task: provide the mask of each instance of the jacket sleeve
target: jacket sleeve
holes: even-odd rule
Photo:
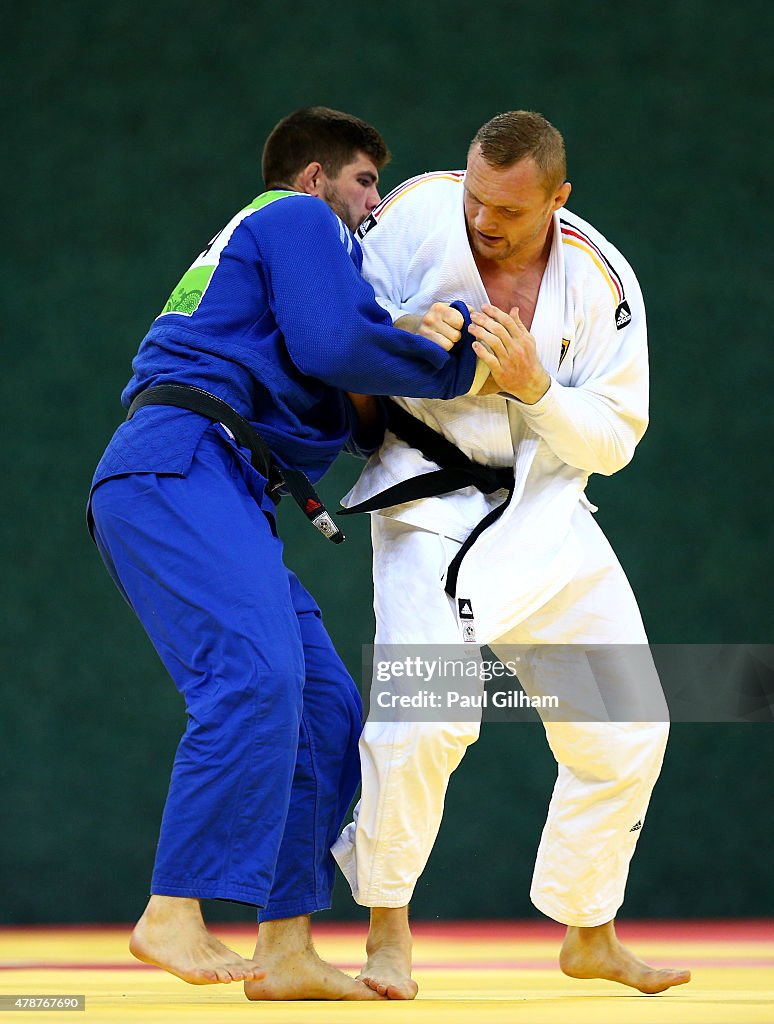
[[[519,409],[530,427],[543,438],[562,461],[585,472],[611,475],[627,465],[648,425],[648,361],[645,313],[643,299],[633,271],[626,269],[626,294],[631,314],[630,321],[620,329],[616,326],[615,307],[608,296],[598,293],[586,298],[576,311],[578,328],[572,378],[568,386],[553,379],[547,393],[534,405],[519,404]]]
[[[469,345],[458,345],[449,353],[424,338],[394,328],[388,314],[376,303],[373,289],[359,273],[360,249],[353,236],[322,200],[300,195],[268,206],[256,228],[256,240],[276,322],[283,335],[291,359],[301,372],[348,391],[378,395],[401,394],[411,397],[452,398],[467,393],[473,382],[476,358]]]

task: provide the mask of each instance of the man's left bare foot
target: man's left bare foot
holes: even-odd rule
[[[645,994],[655,994],[691,981],[690,970],[666,969],[656,969],[641,960],[620,943],[615,933],[613,922],[591,928],[569,927],[560,954],[560,967],[565,974],[574,978],[611,980],[634,988]]]
[[[418,991],[417,983],[411,978],[412,962],[412,939],[408,922],[408,907],[395,908],[372,908],[369,934],[366,945],[367,962],[357,978],[379,995],[394,1000],[414,1000]]]
[[[411,1000],[415,998],[418,991],[417,983],[411,978],[411,957],[400,947],[385,945],[370,953],[366,964],[358,976],[359,980],[380,995],[392,1000]]]

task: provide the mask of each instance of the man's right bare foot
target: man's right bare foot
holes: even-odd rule
[[[275,958],[266,957],[266,979],[245,982],[244,990],[247,998],[252,1001],[324,1000],[381,1000],[380,995],[362,982],[354,979],[321,959],[313,949]]]
[[[320,958],[313,946],[308,916],[303,916],[260,923],[254,957],[264,964],[266,972],[265,980],[245,982],[245,996],[251,1001],[303,1000],[381,1000],[380,995],[361,982],[345,974]]]
[[[412,939],[408,922],[408,907],[395,908],[372,908],[369,934],[366,945],[367,962],[357,978],[380,995],[395,1000],[414,1000],[418,991],[417,983],[411,978],[412,962]]]
[[[191,984],[200,985],[262,979],[265,974],[263,967],[254,961],[241,957],[208,932],[202,918],[198,900],[185,898],[153,895],[132,934],[129,945],[130,952],[140,961],[159,967]]]

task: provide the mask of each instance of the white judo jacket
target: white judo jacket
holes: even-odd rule
[[[540,359],[553,380],[545,396],[531,407],[509,396],[463,397],[448,401],[397,398],[398,403],[482,464],[514,467],[515,491],[506,512],[477,539],[460,566],[455,595],[473,607],[475,630],[467,620],[464,638],[481,645],[500,637],[540,607],[571,580],[580,563],[580,548],[571,521],[592,473],[613,474],[628,463],[648,423],[648,369],[645,313],[641,292],[632,269],[617,249],[589,224],[564,208],[554,214],[552,246],[531,328]],[[476,308],[489,301],[468,242],[463,213],[464,171],[428,173],[409,180],[390,193],[361,226],[365,276],[374,288],[377,300],[395,319],[406,313],[423,315],[433,302],[461,299]],[[487,496],[470,486],[451,494],[417,500],[382,510],[378,513],[462,542],[493,506],[503,501],[505,492]],[[438,468],[389,431],[380,450],[370,458],[360,478],[342,503],[353,505],[398,482]]]

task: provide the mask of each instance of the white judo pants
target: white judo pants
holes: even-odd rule
[[[538,851],[530,895],[539,911],[566,925],[592,927],[613,919],[623,901],[628,869],[661,766],[668,732],[665,702],[656,721],[544,721],[547,739],[559,769]],[[356,902],[363,906],[400,907],[408,904],[438,835],[449,778],[479,734],[479,722],[379,722],[368,720],[361,739],[362,795],[354,816],[332,851],[350,885]],[[494,652],[508,644],[531,645],[533,680],[521,680],[525,690],[551,691],[551,683],[541,679],[541,644],[549,659],[557,644],[644,645],[648,642],[634,595],[614,552],[588,510],[579,505],[573,521],[585,555],[575,579],[535,613],[490,646]],[[452,603],[444,591],[442,577],[459,544],[451,539],[378,515],[372,515],[376,628],[376,644],[460,644],[460,635]],[[615,682],[632,691],[642,683],[640,670]],[[660,689],[648,648],[639,647],[649,662],[651,676],[646,685]]]

